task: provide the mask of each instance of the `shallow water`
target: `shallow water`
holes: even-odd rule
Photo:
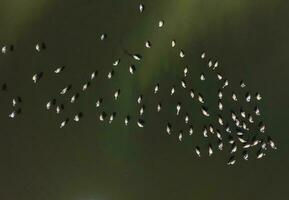
[[[0,91],[0,131],[0,199],[85,199],[90,200],[109,199],[232,199],[286,199],[289,193],[287,189],[289,174],[288,144],[289,138],[285,127],[288,122],[289,94],[287,89],[288,83],[288,58],[287,53],[289,49],[288,5],[286,1],[226,1],[218,2],[213,0],[151,1],[143,0],[146,9],[141,16],[138,12],[138,1],[127,0],[119,1],[108,0],[96,1],[29,1],[11,0],[0,2],[0,17],[0,45],[14,44],[14,51],[0,56],[0,83],[7,83],[8,87],[6,92]],[[272,152],[265,158],[258,161],[252,158],[248,162],[242,161],[231,167],[226,166],[227,155],[217,152],[210,158],[197,159],[192,148],[197,140],[185,138],[182,144],[165,133],[162,121],[169,118],[167,114],[148,114],[145,122],[151,125],[141,130],[135,125],[126,129],[117,116],[111,126],[99,122],[94,102],[100,97],[111,98],[115,89],[122,88],[121,97],[117,103],[111,100],[103,105],[108,114],[118,109],[121,115],[138,112],[135,100],[140,93],[144,94],[146,104],[161,100],[166,101],[163,91],[167,90],[175,80],[181,78],[184,65],[188,63],[191,76],[197,76],[205,70],[199,57],[203,50],[220,61],[220,69],[236,88],[243,78],[252,92],[259,91],[263,97],[261,104],[264,120],[267,125],[267,130],[277,143],[278,151]],[[102,75],[111,70],[112,62],[120,57],[124,57],[123,49],[140,52],[145,59],[139,65],[136,75],[128,78],[128,70],[120,67],[129,66],[132,61],[127,58],[121,60],[115,79],[108,84],[104,76],[98,76],[91,86],[75,105],[65,104],[64,115],[58,116],[52,112],[45,112],[45,103],[68,84],[72,84],[72,93],[59,101],[65,103],[70,95],[79,90],[88,78],[91,72],[97,69]],[[11,110],[11,98],[17,95],[23,98],[22,114],[14,120],[10,120],[7,116]],[[71,116],[80,111],[84,113],[83,119],[79,124],[71,123],[64,129],[59,129],[59,122],[67,116]],[[207,85],[198,85],[197,79],[190,79],[192,85],[196,85],[207,96],[217,88],[213,80]],[[176,39],[177,45],[185,50],[186,56],[183,62],[169,47],[172,38]],[[66,66],[65,71],[57,78],[52,78],[49,72],[62,65]],[[31,79],[33,73],[44,71],[43,79],[35,87]],[[44,41],[48,48],[38,54],[35,51],[35,43]],[[160,82],[161,88],[159,97],[150,95],[156,82]],[[203,119],[193,114],[196,127],[202,127]],[[151,50],[144,49],[144,43],[148,38],[153,44]],[[99,35],[104,32],[109,35],[104,43],[99,40]],[[163,30],[158,29],[157,24],[160,19],[165,21]],[[166,104],[174,102],[183,94],[179,94]],[[189,103],[185,103],[185,107],[193,109]],[[167,113],[176,112],[173,108]],[[154,108],[148,107],[146,113]]]

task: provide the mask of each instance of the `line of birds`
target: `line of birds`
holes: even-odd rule
[[[268,146],[275,150],[277,147],[270,136],[265,137],[266,127],[262,121],[256,122],[261,114],[259,107],[256,105],[254,109],[254,116],[248,112],[241,106],[239,111],[230,110],[231,122],[226,122],[221,113],[224,111],[224,93],[228,93],[226,88],[230,87],[229,80],[216,70],[220,67],[219,61],[214,61],[208,58],[205,51],[200,56],[210,73],[214,73],[217,79],[221,84],[216,94],[217,102],[216,109],[219,113],[216,115],[205,105],[207,101],[201,92],[196,92],[193,88],[189,88],[188,80],[189,66],[184,67],[183,72],[183,76],[178,85],[173,85],[167,93],[168,96],[174,96],[179,87],[189,94],[184,97],[192,102],[200,104],[200,114],[206,118],[212,120],[211,123],[217,123],[218,127],[211,124],[205,125],[199,132],[205,138],[216,137],[217,141],[215,145],[209,141],[207,148],[201,150],[200,146],[195,146],[194,150],[198,158],[205,154],[212,156],[214,152],[214,148],[222,152],[226,144],[230,145],[228,165],[234,165],[236,162],[236,152],[241,148],[243,160],[248,160],[249,156],[248,149],[258,145],[260,146],[257,152],[256,159],[264,158]],[[179,101],[174,105],[176,117],[180,117],[184,112],[184,122],[188,129],[188,135],[192,136],[196,131],[191,123],[190,112],[184,110],[182,103]],[[146,126],[144,115],[147,105],[143,104],[144,95],[140,94],[135,101],[140,107],[136,123],[138,127],[143,128]],[[239,102],[244,98],[247,103],[251,102],[254,97],[257,102],[262,100],[262,96],[258,92],[253,95],[248,91],[244,96],[238,96],[234,91],[230,93],[232,102]],[[180,143],[183,139],[185,134],[183,130],[176,131],[171,122],[164,122],[165,132],[169,135],[176,135]],[[64,104],[57,102],[56,98],[52,98],[45,104],[46,110],[50,110],[55,109],[58,115],[64,110]],[[21,106],[22,98],[18,96],[12,99],[13,111],[8,115],[13,120],[17,115],[21,113]],[[101,122],[107,121],[110,125],[116,117],[117,113],[113,112],[108,114],[104,111],[101,111],[98,117]],[[120,64],[121,59],[119,58],[112,62],[112,69],[106,74],[107,79],[114,79],[116,67]],[[88,89],[91,83],[98,75],[97,70],[90,74],[89,80],[83,84],[81,89],[83,93]],[[125,55],[136,61],[141,62],[143,58],[142,54],[124,51]],[[43,78],[44,72],[38,72],[32,75],[32,81],[36,84]],[[65,86],[59,91],[59,95],[67,95],[73,86],[70,84]],[[1,50],[4,55],[14,50],[13,45],[4,45]],[[42,42],[35,45],[35,49],[38,53],[46,49],[46,44]],[[116,101],[120,98],[121,92],[121,88],[117,88],[113,93],[112,99]],[[79,122],[83,116],[83,112],[77,112],[72,118],[74,122]],[[157,83],[153,86],[152,95],[157,95],[161,88],[160,83]],[[70,103],[74,104],[80,96],[81,92],[76,92],[70,98]],[[51,73],[60,74],[66,69],[66,65],[57,68]],[[132,64],[128,68],[128,73],[135,75],[137,67]],[[59,127],[64,128],[71,119],[68,117],[61,121]],[[123,125],[128,126],[132,116],[128,114],[124,118]],[[160,100],[156,105],[156,112],[161,112],[164,106]],[[99,98],[95,103],[96,108],[100,109],[103,103],[103,98]],[[206,82],[207,78],[205,73],[201,73],[199,77],[201,83]],[[177,55],[183,59],[186,55],[184,50],[180,49]],[[147,49],[152,48],[152,42],[148,40],[144,44]],[[107,39],[107,33],[102,33],[99,40],[103,41]],[[242,79],[239,84],[241,89],[248,87]],[[143,13],[145,9],[144,4],[139,4],[139,12]],[[158,28],[164,28],[164,20],[158,21]],[[171,48],[176,48],[176,41],[174,38],[171,42]],[[7,90],[7,84],[2,84],[2,90]],[[223,135],[221,129],[225,129]],[[254,134],[252,132],[259,132]],[[257,126],[257,131],[255,129]]]

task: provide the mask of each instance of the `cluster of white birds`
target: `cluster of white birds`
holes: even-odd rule
[[[210,120],[218,125],[207,124],[199,131],[195,131],[191,121],[190,112],[186,111],[180,100],[175,104],[175,117],[184,117],[184,123],[187,128],[189,136],[200,134],[207,140],[209,139],[207,147],[203,149],[199,146],[195,146],[194,151],[199,158],[205,154],[212,156],[215,150],[223,151],[229,145],[229,158],[226,164],[233,165],[236,163],[236,155],[238,150],[242,153],[242,157],[245,161],[249,159],[248,148],[258,146],[259,148],[255,157],[258,159],[262,158],[266,155],[267,145],[273,149],[278,149],[270,136],[265,136],[266,128],[265,124],[257,118],[262,114],[257,104],[254,109],[254,114],[247,111],[241,106],[238,111],[230,110],[230,121],[226,121],[224,109],[230,109],[230,106],[224,106],[224,95],[229,95],[233,103],[241,102],[243,98],[248,103],[255,103],[262,100],[262,96],[257,92],[254,97],[249,91],[243,95],[239,95],[234,91],[228,91],[230,87],[229,80],[219,71],[220,63],[207,58],[206,52],[202,52],[200,57],[208,73],[213,73],[220,84],[215,94],[211,94],[212,98],[217,98],[217,103],[214,108],[210,108],[206,105],[207,100],[200,91],[196,92],[193,88],[189,88],[189,81],[188,77],[189,71],[189,67],[185,66],[183,70],[183,77],[179,80],[179,85],[173,85],[167,93],[168,98],[173,97],[178,89],[185,91],[188,95],[185,96],[190,102],[198,104],[200,108],[199,112],[200,116]],[[108,114],[102,110],[103,98],[101,97],[96,100],[95,106],[99,111],[99,121],[111,124],[116,117],[117,113],[113,112]],[[137,103],[139,111],[135,121],[139,128],[144,128],[146,124],[145,122],[144,115],[146,108],[143,101],[144,95],[142,94],[137,97]],[[92,82],[98,74],[98,71],[94,71],[90,75],[89,79],[84,83],[79,91],[71,95],[70,102],[72,105],[78,99],[81,93],[86,92]],[[172,122],[164,122],[165,126],[165,132],[169,135],[177,135],[177,139],[181,142],[186,134],[183,130],[176,130]],[[46,110],[50,110],[54,109],[58,115],[64,110],[64,104],[57,102],[56,98],[51,98],[46,104]],[[17,105],[22,101],[20,96],[12,99],[12,104],[14,109],[9,115],[10,118],[14,118],[21,112],[21,108]],[[106,74],[107,80],[113,80],[117,67],[121,61],[120,57],[113,61],[111,70]],[[143,56],[138,53],[131,53],[124,51],[125,55],[138,62],[142,62]],[[113,92],[111,98],[116,101],[121,98],[122,88],[116,88]],[[67,85],[60,89],[58,95],[68,95],[73,85]],[[32,77],[32,81],[36,84],[40,81],[43,76],[43,72],[37,72]],[[153,86],[152,95],[158,95],[161,89],[159,81]],[[205,84],[209,77],[205,73],[201,73],[198,78],[201,84]],[[36,52],[38,53],[47,48],[44,43],[37,43],[35,47]],[[79,122],[83,115],[83,112],[77,112],[72,118],[74,122]],[[135,75],[137,67],[132,64],[128,68],[128,75]],[[52,71],[51,74],[61,74],[67,67],[61,66]],[[125,127],[129,125],[132,117],[131,115],[126,114],[123,121]],[[71,119],[67,117],[60,122],[59,128],[64,128]],[[163,110],[162,102],[158,100],[155,111],[158,113]],[[177,52],[177,56],[183,59],[186,55],[185,51],[180,48]],[[13,46],[5,46],[1,50],[3,54],[13,50]],[[154,46],[148,39],[145,43],[145,46],[148,50]],[[100,41],[105,41],[107,38],[107,33],[100,33]],[[165,24],[164,20],[158,20],[158,28],[164,28]],[[239,87],[243,90],[248,86],[241,79]],[[177,48],[176,39],[171,39],[171,48]],[[145,12],[145,6],[139,3],[139,13]],[[211,142],[211,138],[216,138],[216,143]],[[3,89],[7,87],[6,83],[2,88]]]

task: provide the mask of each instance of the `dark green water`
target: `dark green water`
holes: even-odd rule
[[[288,80],[289,53],[289,2],[282,0],[251,1],[247,0],[187,0],[153,1],[143,0],[145,12],[141,15],[137,12],[139,1],[121,0],[46,1],[42,0],[0,0],[0,45],[14,44],[14,51],[0,57],[0,83],[8,83],[7,92],[0,91],[0,199],[14,200],[59,199],[83,200],[196,199],[288,199],[288,186],[289,170],[288,147],[289,137],[287,128],[289,105]],[[188,62],[191,74],[200,74],[203,70],[199,57],[203,50],[221,61],[221,70],[236,88],[240,80],[244,79],[252,91],[259,91],[263,97],[261,105],[268,131],[278,145],[278,151],[270,153],[265,159],[238,162],[234,167],[228,167],[225,163],[228,157],[219,152],[210,158],[197,159],[193,154],[192,148],[194,140],[180,144],[165,134],[160,123],[167,115],[148,115],[147,122],[151,125],[142,130],[134,126],[124,129],[121,119],[116,119],[112,126],[101,124],[96,115],[95,102],[98,97],[109,97],[116,88],[123,88],[122,98],[116,105],[112,100],[103,106],[109,113],[117,109],[123,114],[136,112],[135,97],[141,93],[150,94],[157,79],[163,83],[170,83],[181,76],[183,66]],[[140,64],[138,72],[133,78],[127,78],[127,69],[120,70],[114,81],[108,84],[104,77],[99,76],[89,89],[74,106],[67,104],[61,116],[45,111],[45,103],[67,84],[73,84],[72,92],[76,92],[89,77],[90,73],[96,69],[103,75],[111,68],[111,63],[121,55],[123,58],[123,48],[140,52],[146,59]],[[22,114],[14,120],[10,120],[7,116],[11,110],[11,98],[19,94],[23,99]],[[71,116],[80,110],[84,113],[83,120],[78,124],[72,123],[64,129],[59,129],[58,124],[67,116]],[[169,45],[172,38],[176,39],[177,45],[185,50],[186,54],[184,61],[175,58]],[[61,64],[67,67],[59,78],[53,78],[47,74]],[[33,85],[31,78],[34,73],[44,71],[43,79],[38,86]],[[35,53],[35,44],[40,41],[44,41],[48,48],[39,54]],[[213,86],[200,86],[202,91],[208,94],[217,87]],[[142,46],[148,38],[154,46],[148,51]],[[164,19],[165,25],[163,30],[158,30],[157,24],[160,19]],[[99,40],[99,35],[104,32],[109,35],[104,43]],[[128,59],[122,59],[120,66],[127,66],[132,62]],[[146,99],[147,103],[157,101],[156,96]],[[201,127],[201,119],[195,118],[195,123]],[[65,103],[69,97],[63,97],[60,101]]]

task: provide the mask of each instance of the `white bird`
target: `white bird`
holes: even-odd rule
[[[247,85],[242,81],[240,83],[240,87],[243,88]]]
[[[234,101],[238,101],[236,94],[233,92],[232,94],[232,98]]]
[[[37,73],[39,74],[34,74],[32,77],[33,82],[36,83],[37,83],[40,78],[42,73]]]
[[[74,103],[78,97],[79,96],[77,92],[76,94],[73,95],[70,100],[71,103]]]
[[[182,87],[185,88],[187,87],[185,80],[182,80],[181,83]]]
[[[55,71],[53,72],[57,74],[63,71],[65,67],[66,66],[61,66],[63,67],[59,67],[54,70]]]
[[[214,64],[213,70],[215,70],[218,66],[219,64],[217,60]]]
[[[141,104],[143,97],[142,95],[139,95],[137,101],[138,104]]]
[[[154,89],[154,93],[156,94],[159,90],[159,84],[156,84],[155,88]]]
[[[179,134],[178,138],[181,143],[182,140],[182,131],[180,131]]]
[[[231,113],[231,117],[233,121],[236,121],[237,117],[235,113],[232,111]]]
[[[216,135],[219,140],[222,140],[222,137],[219,130],[216,130]]]
[[[226,125],[226,129],[225,129],[227,133],[231,133],[231,130],[228,124]]]
[[[69,119],[68,118],[66,119],[65,120],[61,122],[60,127],[61,128],[62,128],[68,123]]]
[[[237,131],[236,135],[241,136],[243,136],[245,134],[241,131]]]
[[[163,19],[162,21],[161,19],[158,23],[158,27],[160,28],[163,27],[164,23]]]
[[[62,95],[64,95],[70,88],[70,86],[67,86],[61,90],[60,93]]]
[[[243,146],[243,149],[247,149],[252,146],[250,145],[252,144],[247,143],[246,142]]]
[[[57,106],[56,109],[56,113],[59,114],[61,110],[60,106]]]
[[[204,51],[201,55],[201,59],[203,59],[207,56],[206,55]]]
[[[223,109],[223,105],[221,101],[219,99],[218,104],[218,109],[222,111]]]
[[[100,37],[100,38],[102,42],[105,38],[106,40],[107,35],[104,33],[102,33]]]
[[[208,65],[209,68],[212,67],[213,64],[211,60],[209,60]]]
[[[144,113],[145,106],[144,105],[142,106],[141,107],[139,111],[139,115],[142,116]]]
[[[243,159],[247,161],[248,159],[248,152],[247,151],[243,151],[242,155],[243,153]]]
[[[15,107],[17,103],[16,99],[14,97],[12,100],[12,106]]]
[[[218,118],[218,120],[219,124],[223,126],[224,125],[223,120],[220,115]]]
[[[183,50],[180,50],[179,55],[182,59],[183,58],[185,57],[185,54]]]
[[[144,5],[143,4],[139,4],[139,11],[141,14],[144,10]]]
[[[92,72],[90,78],[91,80],[95,79],[96,75],[97,75],[97,71],[93,71],[95,72]]]
[[[104,112],[102,112],[99,117],[100,121],[104,121],[105,117],[106,117],[106,113]]]
[[[245,96],[247,102],[250,102],[251,101],[251,97],[250,93],[247,92]]]
[[[118,89],[114,94],[114,99],[117,100],[119,96],[120,92],[120,89]]]
[[[196,146],[195,149],[195,151],[198,157],[201,157],[200,147]]]
[[[171,132],[171,126],[169,122],[166,127],[166,131],[170,136]]]
[[[261,143],[261,149],[266,150],[267,150],[267,146],[266,142],[262,140]]]
[[[208,147],[208,154],[210,157],[213,153],[212,147],[210,143]]]
[[[218,93],[218,98],[221,99],[223,98],[223,95],[221,90],[219,90]]]
[[[101,104],[103,100],[101,97],[98,101],[97,99],[96,106],[96,107],[100,107]]]
[[[150,41],[146,41],[145,44],[146,49],[147,48],[151,48],[151,46],[152,46]]]
[[[157,112],[160,112],[162,107],[161,103],[158,103],[157,108]]]
[[[144,120],[140,119],[137,121],[137,125],[141,128],[145,127],[144,126]]]
[[[138,54],[132,54],[133,59],[139,61],[141,60],[142,56]]]
[[[173,85],[172,89],[171,87],[171,91],[170,95],[173,95],[175,92],[175,86]]]
[[[114,66],[118,66],[120,62],[120,59],[118,59],[114,61],[112,65]]]
[[[130,118],[130,116],[126,116],[124,122],[126,127],[128,125]]]
[[[90,82],[88,82],[84,84],[82,88],[83,91],[87,90],[88,86],[89,88]]]
[[[269,144],[271,148],[276,150],[277,148],[275,144],[270,136],[268,136],[267,139]]]
[[[171,43],[171,47],[175,47],[176,43],[175,40],[172,40]]]
[[[7,47],[5,46],[3,46],[1,50],[2,53],[5,54],[7,53]]]
[[[46,104],[46,109],[49,110],[50,110],[52,103],[52,101],[48,101]]]
[[[214,134],[214,129],[212,125],[210,123],[209,127],[209,131],[213,134]]]
[[[211,116],[210,115],[205,107],[202,107],[201,110],[203,115],[207,117]]]
[[[255,108],[255,113],[258,117],[260,115],[260,111],[257,105]]]
[[[80,113],[76,114],[74,117],[74,121],[79,122],[81,115]]]
[[[259,102],[262,98],[261,95],[258,93],[256,93],[256,98]]]
[[[110,116],[109,120],[109,124],[111,124],[114,119],[116,115],[116,113],[114,111]]]
[[[203,81],[205,80],[205,77],[203,73],[202,73],[200,77],[200,80]]]
[[[235,156],[231,156],[228,161],[227,164],[228,165],[234,165],[236,162]]]
[[[240,111],[241,117],[246,118],[246,114],[244,110],[242,108]]]
[[[179,114],[181,107],[181,103],[179,102],[176,107],[176,115],[180,115]]]
[[[130,65],[129,68],[130,75],[131,73],[133,75],[136,69],[134,65]]]
[[[191,124],[189,130],[189,135],[191,136],[193,133],[193,126]]]
[[[208,134],[207,127],[205,126],[202,132],[204,137],[208,137],[207,132]]]
[[[11,118],[15,118],[15,117],[17,113],[18,112],[15,111],[11,112],[8,116]]]
[[[60,91],[61,96],[62,95],[66,94],[68,90],[69,90],[71,86],[69,86],[71,85],[67,86]]]
[[[229,84],[229,82],[226,78],[225,80],[222,88],[224,88],[228,86]]]
[[[40,44],[36,44],[35,48],[37,52],[40,52],[41,50]]]
[[[112,70],[108,73],[107,78],[110,79],[111,79],[114,74],[114,70]]]
[[[223,77],[218,73],[217,76],[218,80],[222,80]]]
[[[184,75],[184,77],[186,77],[188,72],[188,67],[186,66],[183,71]]]
[[[230,152],[231,154],[235,153],[237,150],[237,145],[234,143],[233,142]]]
[[[204,100],[203,96],[199,93],[198,95],[198,99],[200,103],[204,104]]]
[[[248,120],[250,123],[254,123],[253,117],[250,115],[248,115]]]
[[[265,131],[265,127],[266,129],[265,125],[265,123],[264,125],[261,121],[259,124],[259,129],[261,133],[264,133]]]
[[[260,149],[257,153],[257,159],[259,159],[263,158],[266,154]]]
[[[192,99],[195,97],[194,90],[192,88],[190,91],[190,95]]]
[[[189,121],[189,117],[188,113],[186,113],[185,118],[185,123],[187,124]]]
[[[218,148],[221,152],[222,151],[224,146],[222,141],[220,140],[218,140]]]

